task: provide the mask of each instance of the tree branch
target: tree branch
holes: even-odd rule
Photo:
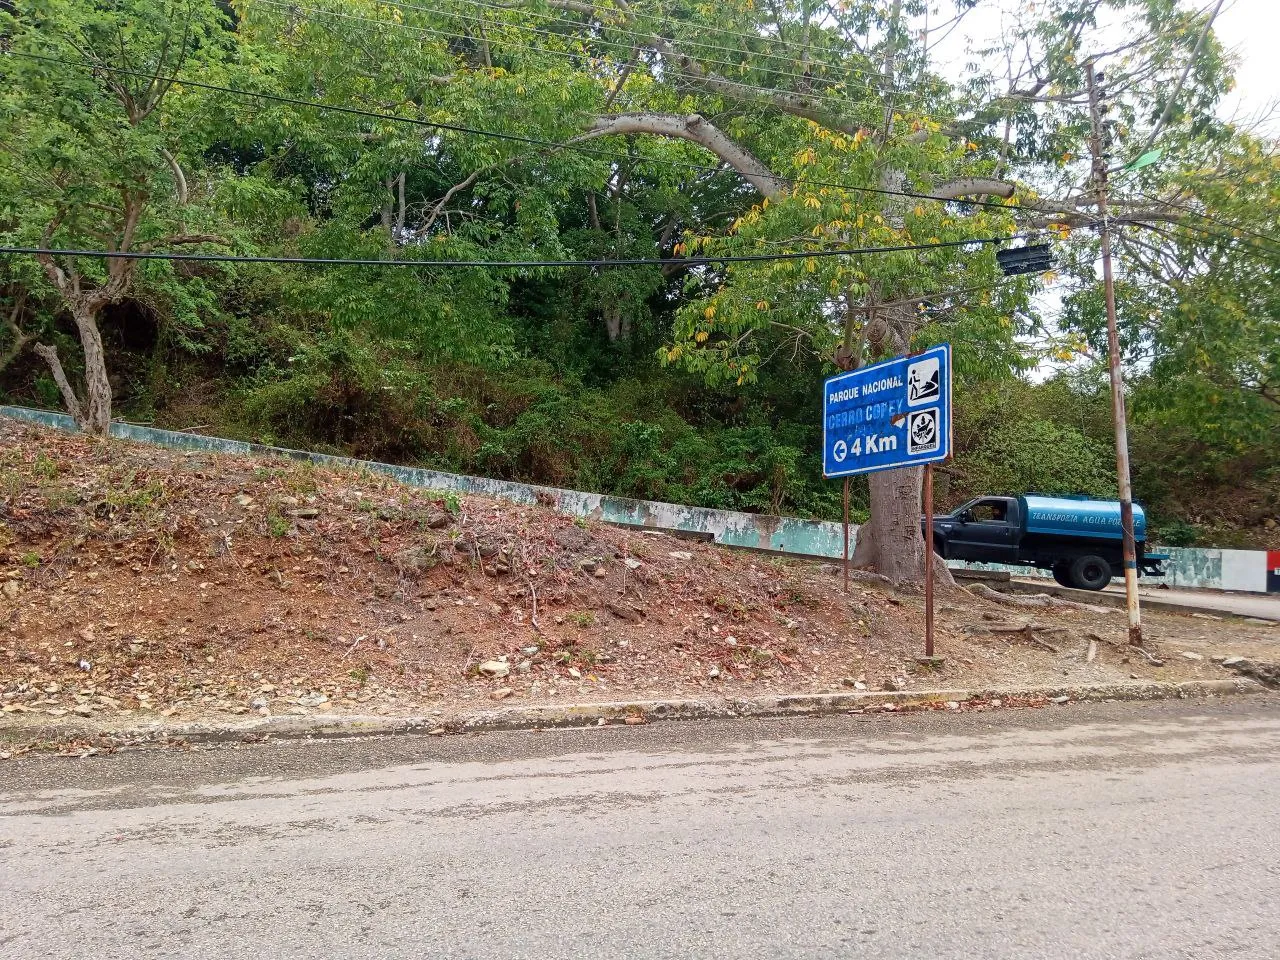
[[[788,181],[776,175],[757,158],[732,140],[699,114],[677,115],[650,113],[632,113],[598,117],[586,132],[570,142],[579,142],[603,136],[630,134],[646,134],[686,140],[703,146],[735,169],[764,196],[774,199],[780,198],[789,186]]]
[[[81,403],[67,377],[55,346],[41,343],[37,343],[33,348],[34,352],[46,361],[56,384],[59,388],[68,412],[79,425],[84,426],[84,418]]]

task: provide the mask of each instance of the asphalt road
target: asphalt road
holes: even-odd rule
[[[29,757],[0,765],[0,956],[7,958],[521,958],[821,957],[898,958],[1197,958],[1280,957],[1280,835],[1275,821],[1280,785],[1280,697],[1260,696],[1209,702],[1051,707],[1041,711],[714,724],[670,723],[646,727],[445,738],[414,737],[122,755],[80,761]]]

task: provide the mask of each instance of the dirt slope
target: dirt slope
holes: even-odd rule
[[[657,533],[623,529],[495,500],[434,495],[370,474],[316,469],[305,463],[180,453],[116,441],[100,442],[0,420],[0,721],[113,718],[190,720],[215,714],[332,712],[452,714],[500,700],[537,703],[636,699],[684,693],[731,695],[893,685],[933,687],[1072,680],[1162,679],[1225,674],[1208,659],[1215,653],[1255,655],[1269,645],[1267,627],[1167,616],[1153,618],[1153,633],[1207,658],[1199,662],[1166,652],[1165,666],[1127,659],[1120,617],[1108,612],[1010,610],[960,590],[941,595],[938,646],[946,667],[920,676],[922,605],[919,596],[859,582],[847,597],[822,565],[727,551]],[[1002,630],[1031,622],[1038,626],[1030,637]],[[1091,633],[1099,639],[1097,659],[1086,659]]]

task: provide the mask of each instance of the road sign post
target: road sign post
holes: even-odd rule
[[[933,657],[933,623],[932,464],[949,459],[952,452],[952,369],[950,344],[944,345],[830,377],[824,384],[823,417],[824,477],[845,479],[845,557],[846,577],[848,564],[848,478],[853,475],[914,466],[925,467],[924,492],[926,514],[924,564],[926,612],[926,657]]]

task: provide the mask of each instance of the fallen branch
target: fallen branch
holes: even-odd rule
[[[536,590],[531,579],[526,576],[526,583],[530,592],[532,604],[531,624],[536,633],[541,635],[542,631],[538,617],[538,602]]]
[[[1054,653],[1061,653],[1060,649],[1037,636],[1036,631],[1051,633],[1058,633],[1065,632],[1066,628],[1029,623],[1014,625],[1003,625],[970,627],[966,628],[971,634],[984,634],[1006,636],[1012,639],[1018,638]]]

